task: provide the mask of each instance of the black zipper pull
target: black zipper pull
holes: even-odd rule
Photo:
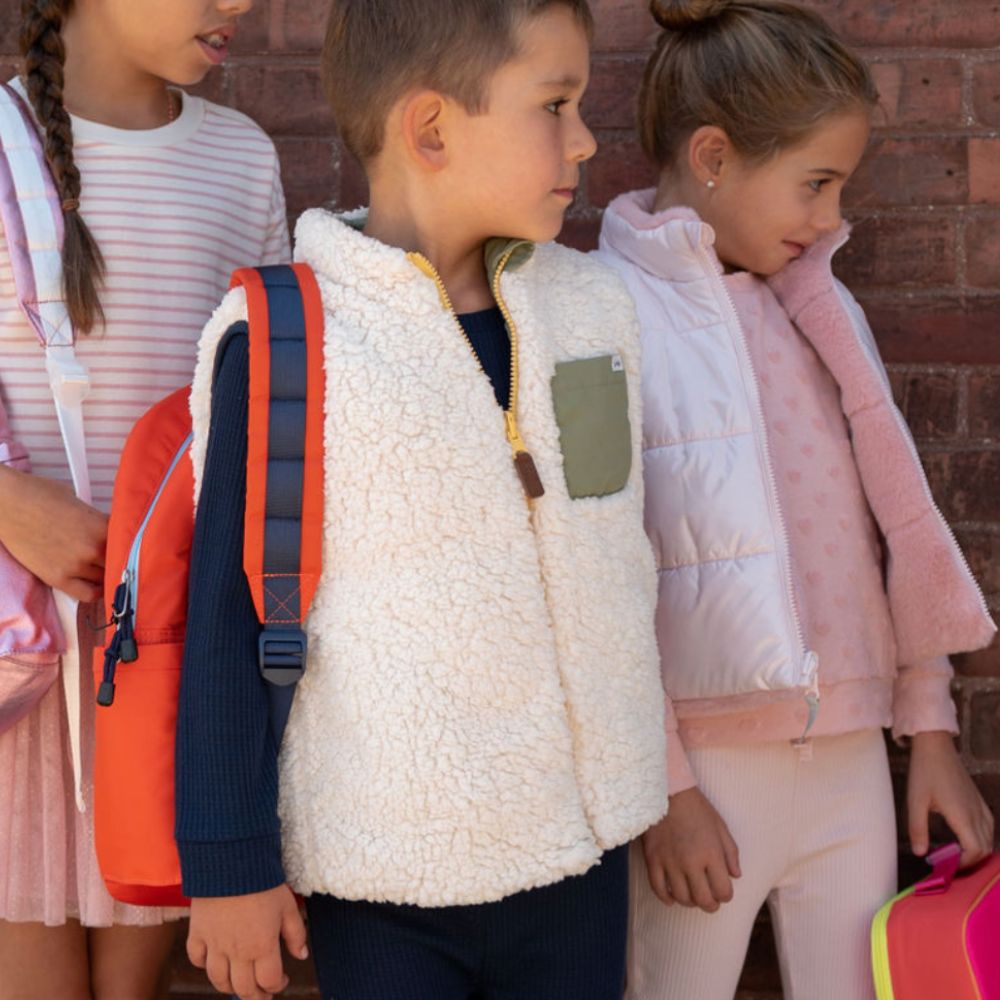
[[[120,634],[116,629],[104,654],[103,677],[97,695],[97,705],[107,708],[113,704],[115,692],[114,680],[117,664],[119,660]]]

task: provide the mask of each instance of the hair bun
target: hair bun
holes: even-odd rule
[[[731,0],[650,0],[650,10],[657,23],[663,28],[669,30],[680,30],[720,15],[731,5]]]

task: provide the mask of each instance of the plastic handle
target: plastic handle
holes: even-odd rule
[[[957,842],[943,846],[927,855],[927,862],[934,868],[932,874],[916,884],[914,891],[917,896],[943,893],[948,890],[953,881],[958,870],[961,853],[961,847]]]

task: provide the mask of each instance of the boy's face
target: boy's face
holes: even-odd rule
[[[489,86],[487,111],[479,114],[460,113],[459,127],[453,133],[450,159],[453,205],[478,240],[500,235],[540,242],[553,239],[561,229],[565,212],[573,199],[579,179],[579,165],[595,154],[596,142],[580,116],[580,102],[589,78],[589,43],[585,32],[567,6],[558,3],[523,23],[519,31],[519,54],[498,69]]]

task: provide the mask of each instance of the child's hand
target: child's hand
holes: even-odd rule
[[[983,859],[993,848],[994,818],[960,759],[951,735],[945,732],[916,733],[912,740],[907,792],[909,837],[914,855],[924,856],[929,848],[929,813],[934,812],[942,816],[958,839],[962,848],[961,866],[966,867]]]
[[[0,540],[14,559],[45,583],[82,602],[88,602],[101,597],[104,579],[104,558],[108,519],[105,515],[79,500],[67,484],[0,466]]]
[[[279,941],[282,937],[290,954],[302,960],[308,956],[305,927],[294,896],[286,884],[270,890],[241,896],[192,899],[187,955],[194,966],[205,969],[212,985],[222,993],[235,994],[242,1000],[268,1000],[287,986],[289,981],[283,970]]]
[[[697,788],[690,788],[671,796],[668,815],[643,835],[642,843],[650,885],[659,899],[668,906],[675,902],[688,907],[696,906],[711,914],[733,898],[732,879],[741,876],[738,849],[725,823],[711,804]]]

